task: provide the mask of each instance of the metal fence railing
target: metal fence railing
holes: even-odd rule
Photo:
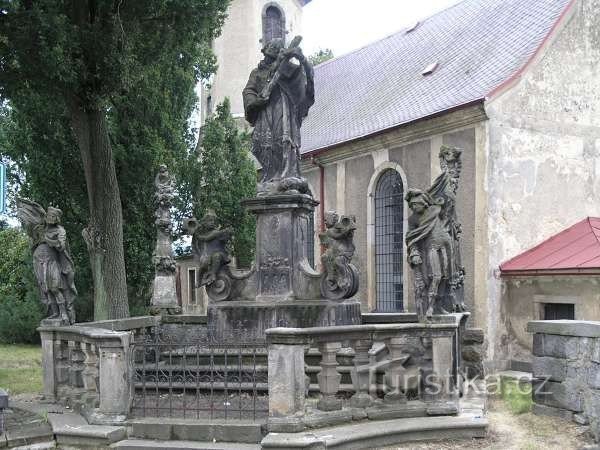
[[[172,417],[205,420],[217,419],[224,420],[248,420],[257,421],[266,420],[268,413],[268,385],[267,352],[264,338],[258,338],[242,329],[231,332],[224,337],[222,331],[217,334],[210,328],[202,327],[192,336],[179,336],[166,333],[158,327],[138,336],[133,344],[134,370],[134,394],[132,412],[133,417]]]

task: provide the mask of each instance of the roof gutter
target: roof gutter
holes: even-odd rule
[[[573,268],[571,269],[550,269],[528,270],[505,270],[500,273],[501,278],[520,277],[530,277],[553,276],[600,276],[600,268]]]
[[[484,103],[486,99],[484,98],[480,98],[475,100],[449,108],[406,122],[388,127],[365,135],[339,142],[301,154],[301,159],[306,160],[315,158],[329,151],[342,146],[368,139],[381,135],[394,130],[409,126],[422,121],[428,120],[459,110]]]

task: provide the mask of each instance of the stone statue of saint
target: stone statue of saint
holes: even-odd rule
[[[426,192],[416,189],[410,189],[405,198],[413,214],[408,218],[408,231],[406,238],[409,265],[414,271],[415,296],[418,316],[430,318],[434,314],[446,314],[452,311],[458,312],[465,311],[463,283],[465,271],[461,261],[460,250],[460,242],[461,226],[457,219],[456,210],[456,196],[461,167],[461,150],[454,147],[442,146],[440,150],[440,164],[442,172]]]
[[[353,239],[356,228],[356,221],[354,216],[340,216],[334,211],[329,211],[325,216],[326,230],[319,235],[321,243],[326,249],[321,257],[324,271],[324,276],[322,286],[322,294],[327,298],[333,299],[348,298],[356,293],[358,286],[358,270],[350,263],[355,251]]]
[[[38,203],[25,199],[17,198],[17,215],[31,241],[34,271],[40,292],[41,301],[47,308],[47,319],[53,319],[64,325],[69,325],[75,323],[75,317],[74,302],[77,295],[77,291],[74,282],[74,264],[70,254],[65,229],[60,225],[62,210],[49,206],[46,212]]]
[[[314,103],[314,77],[313,68],[298,46],[302,37],[296,37],[287,49],[282,39],[274,39],[265,45],[262,50],[264,58],[251,73],[243,94],[246,120],[254,127],[252,138],[252,152],[262,166],[262,179],[258,187],[258,195],[284,193],[310,193],[307,183],[300,173],[299,160],[300,138],[300,127],[310,108]]]
[[[186,226],[192,235],[192,250],[198,263],[199,274],[197,287],[211,284],[216,281],[220,270],[230,262],[230,260],[227,250],[227,244],[231,238],[233,232],[230,228],[222,229],[218,226],[216,214],[210,209],[197,224],[194,219],[188,219]]]

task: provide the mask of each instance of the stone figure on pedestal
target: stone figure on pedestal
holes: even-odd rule
[[[440,150],[440,164],[443,172],[426,192],[416,189],[410,189],[405,198],[413,214],[408,219],[408,232],[406,238],[409,265],[414,271],[415,298],[419,317],[431,318],[432,314],[446,314],[450,312],[461,312],[466,310],[463,291],[464,273],[460,255],[460,239],[461,227],[456,217],[455,204],[461,165],[460,161],[461,149],[443,146]]]
[[[56,325],[69,325],[75,323],[75,317],[74,302],[77,295],[77,291],[74,282],[74,264],[70,254],[65,230],[60,224],[62,211],[51,206],[45,211],[38,203],[25,199],[17,198],[17,215],[31,241],[35,276],[39,287],[41,300],[47,308],[47,317],[41,324]]]
[[[196,287],[206,286],[206,290],[209,297],[212,301],[243,300],[242,292],[246,285],[248,278],[253,274],[253,270],[247,271],[238,271],[229,267],[231,259],[228,253],[227,247],[233,233],[231,228],[220,229],[217,216],[213,210],[208,210],[199,222],[194,218],[185,219],[184,226],[187,233],[192,236],[191,248],[198,268],[197,282]]]
[[[350,263],[355,251],[355,247],[353,242],[354,232],[356,228],[356,221],[354,216],[345,216],[341,217],[334,211],[329,211],[325,216],[326,230],[319,235],[321,243],[326,249],[321,258],[324,270],[324,274],[321,288],[322,294],[325,298],[335,299],[348,298],[356,294],[358,287],[358,272],[355,266]]]
[[[196,260],[198,264],[198,280],[197,287],[211,284],[216,281],[218,272],[231,261],[226,248],[233,232],[230,228],[222,229],[218,226],[216,214],[210,209],[200,221],[197,226],[192,232],[192,252],[197,256]],[[187,222],[188,230],[191,225],[193,220]]]
[[[252,72],[243,93],[246,120],[254,127],[252,138],[252,152],[262,166],[262,179],[258,187],[259,195],[283,193],[310,193],[308,186],[301,174],[299,165],[300,127],[314,101],[314,76],[312,66],[298,46],[302,37],[296,37],[286,49],[282,39],[274,39],[265,45],[262,50],[264,58]]]
[[[166,166],[161,165],[154,181],[155,189],[154,201],[156,206],[155,217],[155,224],[157,228],[157,240],[153,258],[155,266],[155,275],[151,305],[151,312],[156,313],[164,311],[171,313],[180,313],[181,309],[177,302],[176,291],[176,263],[173,256],[171,232],[172,234],[172,223],[170,213],[175,192],[173,180]]]

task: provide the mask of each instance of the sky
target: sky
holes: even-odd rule
[[[312,0],[304,9],[302,29],[304,41],[302,45],[305,55],[311,55],[320,49],[331,48],[336,57],[357,49],[412,25],[416,22],[459,2],[461,0]]]

